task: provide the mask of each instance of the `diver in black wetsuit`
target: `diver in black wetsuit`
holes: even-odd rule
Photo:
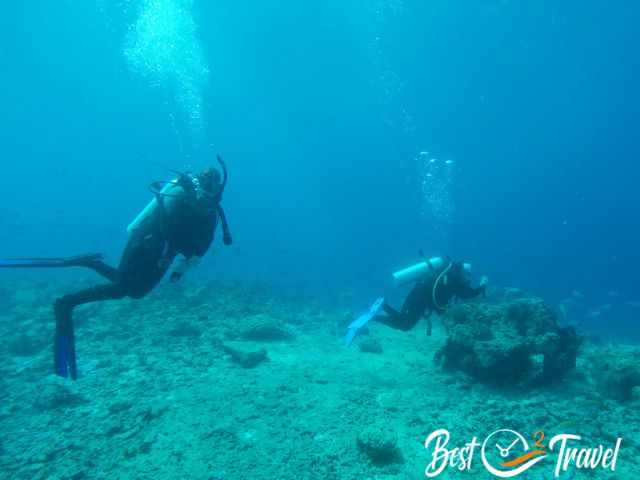
[[[213,240],[218,221],[222,224],[224,245],[230,245],[232,240],[224,212],[220,204],[227,179],[226,167],[222,159],[218,157],[225,178],[214,168],[209,168],[197,175],[181,173],[176,181],[152,184],[156,205],[130,225],[130,236],[117,269],[102,262],[102,255],[94,254],[58,259],[20,259],[0,261],[0,267],[68,267],[77,266],[90,268],[111,282],[60,297],[54,304],[56,323],[54,354],[55,374],[64,377],[77,378],[77,370],[72,312],[77,305],[126,297],[141,298],[148,294],[161,280],[177,256],[182,255],[181,262],[170,275],[171,282],[177,282],[187,269],[205,255]]]
[[[486,294],[486,276],[481,281],[477,288],[471,287],[471,280],[463,262],[456,262],[446,259],[438,269],[427,260],[431,272],[424,278],[419,280],[414,286],[403,303],[401,311],[397,310],[385,303],[382,308],[387,315],[378,315],[373,319],[392,328],[407,331],[414,328],[420,319],[424,316],[428,319],[428,335],[431,335],[432,325],[430,317],[433,311],[439,314],[444,313],[448,305],[454,298],[465,299],[471,299]]]

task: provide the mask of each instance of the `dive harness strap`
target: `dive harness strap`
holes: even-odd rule
[[[439,285],[444,276],[446,285],[446,274],[450,271],[453,266],[453,262],[450,261],[448,266],[439,274],[436,280],[432,289],[432,298],[433,304],[439,312],[446,312],[446,307],[441,306],[437,301],[436,296],[436,292]]]

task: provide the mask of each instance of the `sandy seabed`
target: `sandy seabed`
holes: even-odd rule
[[[148,298],[83,306],[75,311],[80,379],[75,383],[51,375],[52,301],[58,295],[81,286],[77,284],[56,285],[21,282],[1,286],[0,345],[0,479],[94,479],[295,480],[312,479],[406,480],[423,478],[432,454],[423,447],[426,437],[438,428],[451,431],[451,449],[505,427],[529,435],[543,429],[548,437],[560,433],[578,433],[589,446],[612,446],[618,437],[624,438],[615,471],[570,469],[559,478],[634,480],[640,478],[640,399],[623,402],[609,397],[592,377],[592,359],[613,351],[640,356],[633,346],[584,344],[575,371],[553,388],[508,391],[485,386],[458,372],[445,371],[432,360],[447,336],[436,319],[433,336],[426,337],[424,325],[404,334],[376,324],[349,349],[341,343],[342,328],[354,312],[275,296],[266,289],[214,284],[177,289],[162,287]],[[550,457],[516,478],[536,480],[552,479],[556,460]],[[491,479],[477,457],[470,471],[447,470],[436,478]]]

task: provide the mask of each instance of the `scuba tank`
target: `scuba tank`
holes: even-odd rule
[[[419,281],[434,271],[438,271],[445,266],[445,260],[441,257],[432,257],[432,258],[424,260],[416,264],[393,273],[393,278],[395,286],[402,286],[412,282]],[[471,264],[465,262],[462,267],[467,275],[471,275]]]
[[[433,269],[436,270],[440,269],[444,264],[444,259],[441,257],[433,257],[433,258],[419,262],[419,263],[393,273],[394,282],[396,286],[401,286],[421,279],[427,276]]]
[[[183,190],[178,184],[178,178],[168,182],[158,191],[154,197],[135,218],[127,227],[127,231],[130,235],[134,231],[139,228],[143,221],[155,212],[158,207],[158,196],[163,196],[176,194],[178,189]],[[175,189],[175,192],[171,192]]]

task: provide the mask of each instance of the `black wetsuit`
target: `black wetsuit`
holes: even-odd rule
[[[416,283],[404,301],[401,312],[384,303],[383,308],[387,315],[375,316],[375,320],[395,329],[406,331],[413,329],[423,316],[429,318],[432,312],[444,313],[446,307],[454,298],[467,299],[474,298],[485,292],[485,285],[481,285],[476,288],[472,287],[469,279],[464,270],[462,263],[454,262],[448,262],[441,268],[432,272],[428,277]],[[429,320],[428,334],[431,335],[431,324]]]
[[[124,251],[117,269],[110,266],[99,260],[93,259],[77,265],[93,269],[111,283],[96,286],[59,298],[55,303],[56,330],[55,355],[55,368],[57,374],[65,377],[69,375],[75,380],[77,374],[72,317],[73,307],[92,302],[119,299],[126,297],[141,298],[148,294],[161,280],[179,253],[187,259],[204,256],[212,242],[221,210],[208,199],[197,200],[193,197],[185,196],[185,199],[177,199],[170,211],[161,205],[132,232]]]

